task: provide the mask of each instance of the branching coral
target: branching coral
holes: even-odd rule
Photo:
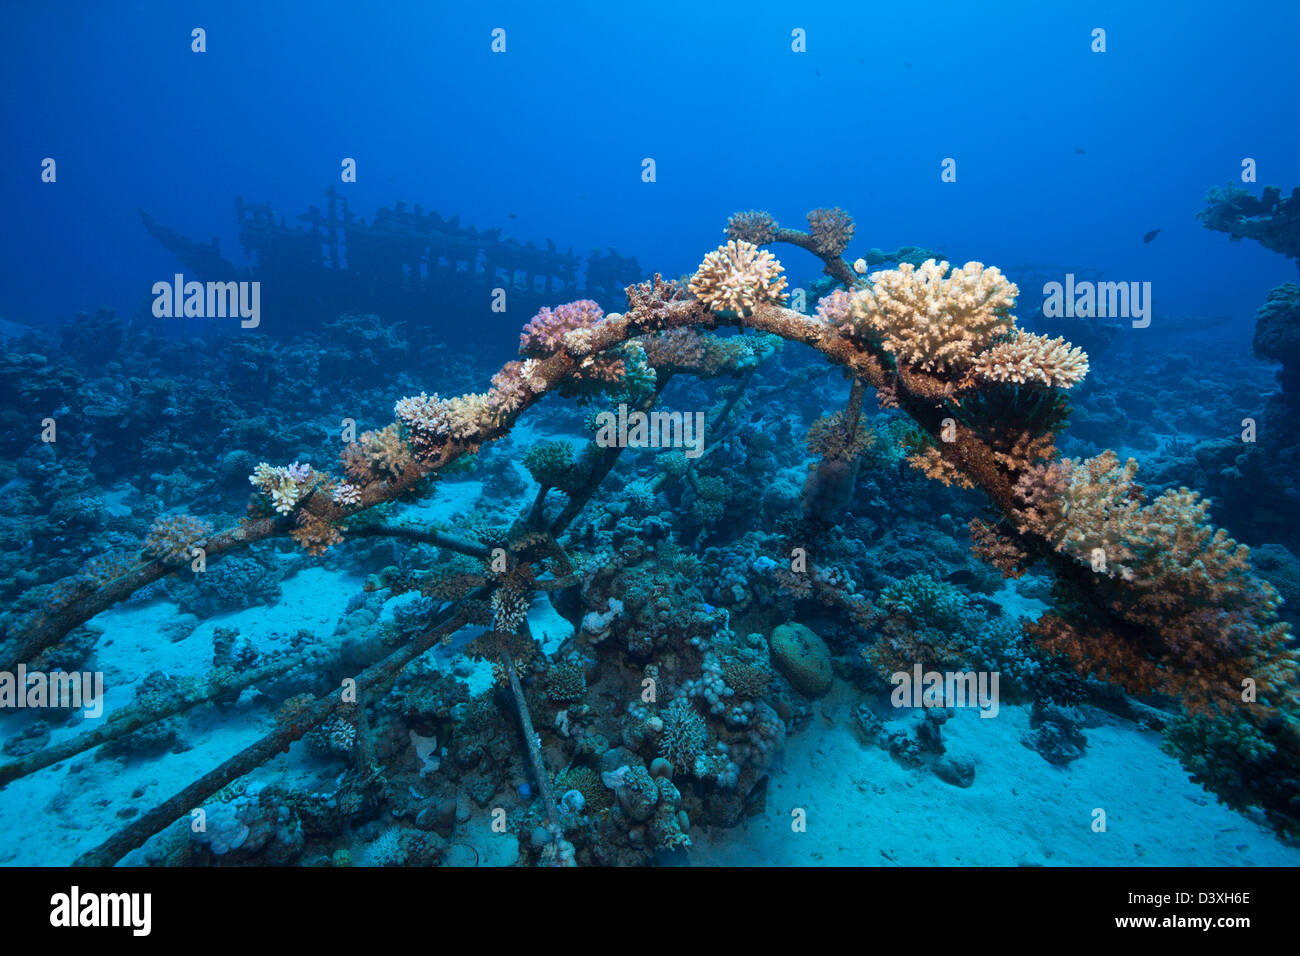
[[[729,239],[746,242],[755,245],[766,245],[775,240],[779,226],[773,217],[765,211],[751,210],[735,213],[729,218],[725,232]]]
[[[584,672],[580,662],[572,660],[558,660],[551,663],[546,672],[546,685],[548,698],[555,704],[570,704],[581,700],[586,695],[587,685]]]
[[[854,294],[850,317],[840,326],[843,332],[858,341],[878,343],[900,362],[934,373],[969,368],[978,353],[991,345],[998,334],[1010,330],[1014,321],[1010,312],[1019,290],[996,269],[973,261],[949,274],[949,263],[928,260],[918,268],[906,263],[896,270],[873,273],[870,286]]]
[[[192,549],[204,545],[213,528],[209,523],[188,515],[172,515],[156,517],[144,542],[144,552],[167,564],[177,566],[189,563],[193,556]]]
[[[486,393],[472,393],[445,399],[422,392],[418,395],[400,399],[393,410],[405,428],[420,456],[433,457],[446,445],[453,442],[468,446],[470,450],[477,451],[482,433],[496,426],[500,421],[498,408],[494,407]]]
[[[841,208],[816,208],[807,214],[811,234],[818,254],[824,256],[840,256],[849,245],[855,230],[855,225],[851,216]]]
[[[523,330],[520,340],[520,355],[544,358],[567,346],[581,345],[584,335],[603,319],[605,313],[595,301],[583,299],[557,306],[553,309],[546,307],[542,308]]]
[[[396,422],[380,430],[363,432],[358,436],[357,441],[346,444],[339,455],[346,475],[360,486],[380,478],[390,478],[399,479],[416,469],[416,463],[409,445],[402,436],[400,427]],[[359,501],[360,491],[358,486],[356,496],[351,492],[342,492],[344,499],[338,503],[353,505],[358,502],[347,500],[356,497]]]
[[[316,487],[326,476],[316,472],[310,465],[295,462],[288,466],[271,466],[265,462],[260,462],[248,480],[261,492],[268,497],[273,508],[281,514],[288,514],[299,504],[300,500]]]
[[[928,442],[913,449],[906,459],[908,465],[930,479],[939,481],[946,486],[954,486],[965,488],[973,488],[974,484],[968,476],[948,458],[944,456],[936,445]]]
[[[725,245],[707,254],[690,283],[690,291],[711,309],[733,311],[743,316],[753,311],[755,306],[762,303],[784,303],[786,280],[782,275],[783,267],[773,255],[746,241],[731,240]]]
[[[818,457],[845,460],[852,460],[874,445],[876,440],[875,434],[860,417],[851,433],[847,427],[843,410],[821,417],[810,426],[805,439],[809,451]]]
[[[493,591],[491,598],[491,606],[493,613],[493,627],[497,632],[516,633],[526,617],[531,603],[530,596],[527,592],[508,586],[503,586]]]
[[[296,518],[296,526],[290,533],[291,537],[312,556],[322,556],[330,546],[340,543],[344,540],[342,534],[324,518],[305,512],[299,512]]]
[[[704,719],[685,697],[677,697],[662,713],[663,731],[660,740],[660,753],[677,767],[688,773],[693,772],[697,759],[704,755],[708,739],[708,728]]]
[[[1072,347],[1062,338],[1052,339],[1017,329],[1010,337],[996,343],[976,357],[971,367],[971,374],[980,381],[1039,384],[1047,386],[1068,389],[1079,383],[1086,376],[1089,366],[1087,357],[1079,347]]]
[[[925,669],[968,671],[977,670],[998,671],[1006,681],[1022,686],[1038,670],[1039,662],[1021,639],[1020,628],[1011,618],[992,618],[952,585],[919,573],[890,584],[877,596],[876,607],[882,616],[880,637],[861,653],[881,677],[887,678],[893,673],[910,670],[918,663]]]
[[[1005,578],[1020,578],[1025,572],[1029,557],[1028,553],[1013,540],[988,523],[980,519],[973,519],[969,525],[972,543],[971,550],[977,557],[1001,571]]]
[[[1137,462],[1131,458],[1122,466],[1116,455],[1109,450],[1096,457],[1081,461],[1065,459],[1060,466],[1069,477],[1059,508],[1059,518],[1053,523],[1055,507],[1042,497],[1059,479],[1060,472],[1046,471],[1033,473],[1046,481],[1045,485],[1025,486],[1027,493],[1037,493],[1041,504],[1034,512],[1044,535],[1057,549],[1107,575],[1125,574],[1128,563],[1134,558],[1132,529],[1136,527],[1142,503],[1142,487],[1136,483]]]
[[[1288,627],[1277,619],[1277,592],[1250,573],[1249,550],[1207,521],[1208,502],[1186,489],[1169,490],[1147,505],[1135,480],[1136,462],[1121,466],[1112,452],[1073,466],[1059,520],[1047,533],[1058,549],[1076,559],[1096,581],[1087,595],[1092,604],[1109,612],[1109,621],[1071,621],[1057,614],[1045,615],[1030,631],[1046,649],[1064,654],[1084,672],[1096,674],[1138,693],[1156,691],[1180,697],[1191,712],[1227,711],[1242,703],[1242,682],[1249,678],[1267,712],[1295,708],[1296,658],[1285,646]],[[1081,587],[1080,578],[1063,585]]]

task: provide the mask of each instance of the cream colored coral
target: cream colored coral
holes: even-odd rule
[[[1068,389],[1082,381],[1089,369],[1088,357],[1080,348],[1072,346],[1062,338],[1052,339],[1018,329],[1011,337],[994,345],[977,356],[971,370],[980,380],[1021,384],[1030,383]]]
[[[248,480],[263,493],[268,495],[275,510],[282,514],[288,514],[297,506],[303,494],[319,482],[320,476],[308,465],[295,462],[288,466],[272,466],[265,462],[260,462]]]
[[[897,269],[873,273],[870,286],[855,293],[851,317],[840,327],[845,333],[858,338],[876,339],[901,362],[933,373],[964,369],[1001,333],[1012,329],[1015,319],[1009,314],[1019,290],[996,269],[972,261],[948,275],[949,263],[930,260],[917,267],[905,262]]]
[[[362,499],[361,490],[358,486],[348,482],[343,482],[336,487],[332,494],[332,499],[335,503],[345,507],[353,507],[360,504]]]
[[[1065,459],[1060,463],[1069,476],[1058,523],[1048,531],[1057,551],[1072,555],[1081,562],[1092,565],[1097,572],[1113,576],[1118,573],[1127,578],[1131,573],[1129,566],[1135,556],[1132,545],[1136,539],[1135,530],[1140,526],[1142,506],[1142,490],[1135,480],[1138,463],[1130,457],[1123,466],[1113,451],[1107,450],[1094,458],[1082,460]]]
[[[742,240],[732,240],[708,254],[691,280],[689,288],[692,293],[714,311],[728,310],[748,315],[756,305],[764,303],[784,304],[786,297],[783,291],[787,283],[780,262],[769,252],[760,250],[756,245]]]
[[[423,393],[402,399],[395,404],[394,412],[408,430],[416,447],[421,451],[428,452],[446,444],[449,440],[462,441],[477,438],[482,431],[496,424],[498,416],[488,393],[473,393],[442,400],[436,393],[431,396]]]

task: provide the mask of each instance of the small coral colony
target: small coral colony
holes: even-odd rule
[[[186,779],[83,855],[81,862],[474,864],[486,850],[467,835],[476,821],[515,838],[509,861],[551,865],[660,863],[688,851],[701,827],[730,828],[760,810],[787,735],[820,733],[813,709],[838,681],[854,697],[854,733],[906,765],[966,788],[976,772],[970,762],[936,757],[953,687],[927,684],[930,673],[968,675],[982,708],[1032,707],[1033,745],[1053,764],[1075,760],[1086,745],[1079,708],[1088,705],[1162,731],[1164,748],[1230,807],[1253,808],[1281,833],[1295,826],[1300,763],[1296,660],[1276,589],[1252,571],[1251,551],[1209,522],[1207,500],[1184,486],[1153,493],[1139,482],[1139,463],[1107,449],[1087,458],[1061,454],[1072,411],[1066,397],[1090,375],[1089,355],[1069,342],[1020,327],[1014,313],[1020,289],[994,266],[952,263],[915,246],[848,258],[855,223],[842,209],[817,209],[804,229],[781,227],[767,212],[738,212],[693,275],[629,285],[621,314],[584,299],[540,309],[521,331],[518,356],[492,373],[463,367],[447,375],[486,383],[456,396],[414,390],[396,400],[392,424],[346,436],[337,463],[241,459],[253,496],[244,517],[171,508],[139,538],[27,593],[8,631],[7,658],[41,667],[90,659],[100,611],[164,594],[200,619],[221,608],[222,591],[273,590],[250,600],[274,604],[283,560],[366,574],[332,637],[303,632],[272,649],[218,626],[210,671],[197,676],[154,675],[96,731],[11,751],[0,777],[6,783],[93,748],[163,761],[184,720],[255,691],[274,720],[246,747],[198,780]],[[774,249],[794,245],[820,258],[825,276],[793,290]],[[481,480],[487,498],[469,510],[425,508],[464,480]],[[324,761],[332,775],[305,783],[284,768],[294,761]],[[1036,601],[1034,614],[1010,614],[989,597],[1010,591]],[[909,721],[895,708],[903,681],[928,714]],[[207,815],[201,833],[188,825],[195,807]]]

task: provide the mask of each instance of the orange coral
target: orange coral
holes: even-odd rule
[[[1166,492],[1149,504],[1143,504],[1134,461],[1121,467],[1112,452],[1075,466],[1056,534],[1058,549],[1089,565],[1099,577],[1084,596],[1111,618],[1107,624],[1078,625],[1050,615],[1030,632],[1046,649],[1065,653],[1081,670],[1111,679],[1132,692],[1158,692],[1179,696],[1190,711],[1224,710],[1241,702],[1242,680],[1255,680],[1260,700],[1279,706],[1287,694],[1293,694],[1296,657],[1285,646],[1289,628],[1277,619],[1278,596],[1272,587],[1251,574],[1248,549],[1208,523],[1208,502],[1186,489]]]
[[[979,519],[973,519],[969,525],[972,542],[971,550],[977,557],[1001,571],[1004,577],[1013,579],[1021,577],[1025,573],[1028,560],[1028,553],[1008,537],[1000,532],[993,526]]]
[[[290,536],[312,556],[322,556],[330,546],[340,543],[344,540],[342,534],[325,519],[306,511],[299,511],[296,520],[297,527],[290,532]]]
[[[926,445],[913,451],[906,459],[910,466],[932,480],[938,480],[946,486],[957,486],[963,488],[974,488],[974,483],[958,467],[942,455],[939,449],[933,445]]]

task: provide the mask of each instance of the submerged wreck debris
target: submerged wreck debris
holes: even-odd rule
[[[325,210],[313,205],[292,224],[269,205],[235,200],[240,244],[252,265],[240,270],[222,256],[218,239],[200,244],[157,222],[142,209],[139,214],[147,231],[176,257],[189,278],[199,281],[264,281],[262,313],[275,318],[266,325],[269,335],[286,336],[320,326],[342,314],[380,314],[390,323],[405,323],[424,344],[433,342],[430,315],[479,314],[495,288],[511,294],[511,313],[535,312],[546,304],[585,296],[611,302],[642,275],[636,259],[622,257],[613,249],[595,250],[585,260],[570,248],[562,252],[551,239],[542,247],[503,236],[501,229],[480,229],[403,202],[379,209],[369,223],[353,214],[347,199],[332,186],[327,190]],[[437,324],[438,341],[458,341],[456,322]]]

